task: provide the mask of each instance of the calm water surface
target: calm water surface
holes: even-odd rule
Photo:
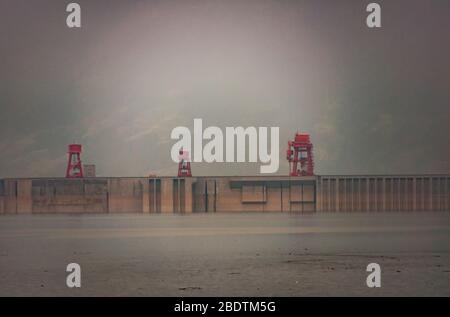
[[[13,215],[0,217],[0,295],[59,295],[208,296],[290,296],[315,295],[450,295],[450,213],[398,213],[280,214],[240,213],[235,214],[149,215]],[[365,268],[370,261],[382,264],[383,284],[381,289],[368,289],[365,285]],[[65,266],[73,261],[82,266],[82,288],[75,290],[65,287]]]

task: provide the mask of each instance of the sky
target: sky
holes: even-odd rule
[[[450,2],[446,0],[414,0],[380,1],[382,28],[371,29],[366,26],[366,6],[372,1],[211,0],[129,0],[80,0],[82,28],[67,28],[66,23],[68,0],[0,0],[0,177],[64,177],[68,144],[76,142],[83,145],[83,163],[96,164],[98,176],[117,176],[176,175],[178,165],[170,159],[171,146],[177,141],[170,138],[171,130],[178,126],[193,127],[193,118],[203,118],[203,126],[234,127],[280,127],[280,175],[288,175],[288,166],[285,157],[287,142],[297,131],[309,133],[313,142],[316,174],[389,174],[450,173]],[[260,163],[193,163],[193,175],[257,175]]]

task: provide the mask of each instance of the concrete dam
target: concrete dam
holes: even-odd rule
[[[324,175],[295,177],[285,176],[185,177],[93,178],[52,178],[0,179],[0,214],[83,213],[183,213],[206,212],[359,212],[402,211],[450,211],[450,175],[369,175],[329,176]]]

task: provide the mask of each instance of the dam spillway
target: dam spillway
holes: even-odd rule
[[[358,212],[401,211],[450,211],[450,175],[323,175],[299,177],[277,176],[262,176],[174,177],[104,177],[74,179],[60,178],[42,178],[0,179],[0,214],[10,214],[79,213],[182,213],[205,212]]]

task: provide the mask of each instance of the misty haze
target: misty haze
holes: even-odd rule
[[[64,176],[67,143],[81,143],[84,147],[83,161],[96,164],[99,176],[176,175],[176,165],[170,160],[170,131],[177,126],[189,126],[195,117],[202,118],[206,126],[280,126],[280,175],[286,175],[288,168],[284,155],[285,145],[296,131],[310,133],[315,146],[316,172],[322,174],[447,173],[450,169],[449,123],[450,117],[450,44],[448,33],[450,26],[450,5],[448,1],[382,1],[383,23],[381,29],[369,29],[365,24],[367,4],[360,1],[278,1],[262,0],[234,1],[79,1],[82,11],[82,28],[66,28],[66,2],[41,0],[38,5],[22,0],[0,2],[1,69],[0,76],[0,177],[21,177]],[[193,164],[196,175],[253,175],[258,173],[260,164],[215,164]]]

